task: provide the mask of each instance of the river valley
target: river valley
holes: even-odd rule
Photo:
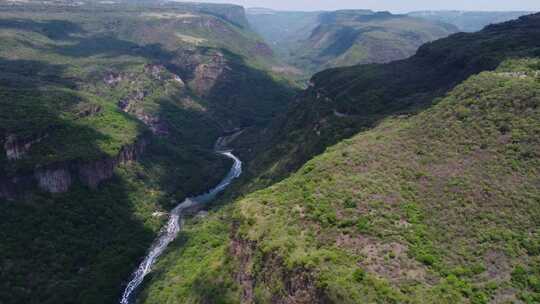
[[[216,152],[233,160],[233,165],[227,174],[219,184],[206,193],[193,197],[186,198],[184,201],[171,210],[167,224],[161,230],[157,238],[153,243],[144,259],[133,274],[123,293],[120,304],[129,304],[134,303],[139,286],[143,283],[145,276],[151,272],[153,266],[159,257],[166,249],[171,242],[174,241],[182,227],[182,217],[185,210],[208,203],[214,199],[220,193],[227,188],[233,180],[241,175],[242,171],[242,163],[231,151],[221,150],[220,147],[221,137],[216,146]]]

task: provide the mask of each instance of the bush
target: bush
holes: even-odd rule
[[[365,270],[361,269],[362,268],[358,268],[354,270],[353,274],[353,278],[356,282],[360,282],[364,281],[366,277],[366,273]]]
[[[526,270],[523,266],[519,265],[515,267],[515,268],[511,274],[511,279],[513,284],[521,288],[526,288],[528,285],[528,279],[527,275],[528,275]]]
[[[356,208],[357,206],[356,202],[353,201],[352,198],[348,197],[350,198],[346,198],[343,203],[344,207],[349,209]]]
[[[370,224],[369,219],[365,217],[360,217],[362,218],[359,218],[356,225],[357,229],[361,232],[365,232],[369,230]]]
[[[428,266],[432,266],[436,263],[437,259],[434,255],[428,254],[423,254],[419,256],[418,259],[420,262]]]

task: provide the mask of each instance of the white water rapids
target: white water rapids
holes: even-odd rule
[[[175,239],[181,228],[181,219],[183,211],[194,206],[204,204],[212,200],[230,184],[235,178],[239,177],[242,171],[242,162],[230,152],[226,151],[218,151],[218,153],[232,159],[234,163],[227,175],[219,184],[208,192],[198,196],[187,198],[170,212],[170,214],[167,225],[160,231],[159,235],[150,248],[147,255],[133,274],[131,280],[126,287],[119,304],[128,304],[133,303],[134,293],[143,281],[145,276],[150,272],[152,267],[158,258],[165,250],[170,243]]]

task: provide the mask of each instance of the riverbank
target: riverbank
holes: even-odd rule
[[[139,286],[143,283],[144,279],[151,271],[152,267],[171,242],[175,240],[182,227],[182,217],[187,213],[192,213],[193,209],[197,209],[203,207],[207,203],[215,199],[216,196],[227,188],[233,180],[239,177],[242,172],[242,163],[231,151],[221,151],[217,150],[216,152],[233,160],[233,165],[229,172],[219,184],[206,193],[193,197],[187,198],[170,212],[169,219],[166,226],[164,226],[160,232],[158,237],[149,249],[148,253],[132,276],[123,293],[120,304],[129,304],[134,302]],[[216,148],[221,147],[221,145],[216,144]],[[220,137],[218,143],[222,141]]]

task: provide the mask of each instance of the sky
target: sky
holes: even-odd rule
[[[443,0],[340,0],[207,0],[199,0],[194,2],[234,3],[247,7],[261,7],[270,8],[278,10],[296,10],[311,11],[316,10],[359,9],[370,9],[379,11],[384,10],[400,13],[419,10],[507,10],[540,11],[540,0]]]

